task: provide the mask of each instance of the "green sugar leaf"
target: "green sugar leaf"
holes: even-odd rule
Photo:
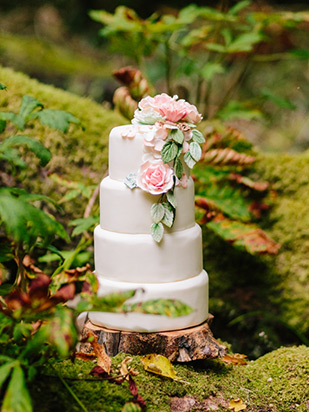
[[[151,227],[151,234],[154,240],[158,243],[162,240],[164,232],[164,228],[162,223],[154,223]]]
[[[131,189],[133,189],[137,187],[137,181],[136,183],[137,178],[137,174],[135,173],[130,173],[125,179],[124,184]]]
[[[183,174],[183,166],[181,161],[177,158],[175,162],[175,173],[178,179],[182,179],[181,178]]]
[[[190,143],[190,147],[189,150],[190,154],[195,161],[198,162],[200,160],[202,153],[201,146],[200,148],[199,144],[193,141],[193,142]]]
[[[176,157],[178,153],[178,147],[176,143],[172,141],[168,141],[163,147],[161,153],[162,160],[164,163],[168,163],[176,158]]]
[[[165,211],[163,205],[160,203],[156,203],[152,205],[151,210],[151,215],[153,222],[157,224],[158,223],[163,219]]]
[[[203,144],[205,141],[205,139],[203,135],[199,130],[195,129],[192,132],[193,137],[193,141],[199,144]]]
[[[186,152],[184,156],[184,160],[187,165],[190,169],[192,169],[196,163],[196,162],[191,155],[190,152]]]
[[[183,132],[179,129],[178,128],[176,129],[172,129],[171,132],[171,138],[177,143],[182,144],[184,140],[184,136]]]
[[[162,223],[168,227],[171,228],[173,225],[175,217],[174,208],[167,202],[162,203],[162,204],[164,208],[164,216],[162,220]]]
[[[173,192],[174,191],[168,191],[167,194],[167,199],[171,206],[176,209],[177,205],[177,201],[175,196]]]

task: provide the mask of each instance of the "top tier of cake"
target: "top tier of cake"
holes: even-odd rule
[[[137,171],[142,163],[142,159],[144,155],[144,137],[142,133],[137,133],[134,138],[122,137],[125,131],[135,127],[132,125],[121,126],[116,127],[111,131],[109,139],[109,178],[123,182],[128,175],[129,174]]]

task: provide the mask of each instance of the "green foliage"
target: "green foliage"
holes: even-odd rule
[[[192,313],[193,309],[187,305],[179,301],[168,299],[154,299],[156,300],[151,300],[144,302],[137,303],[131,304],[126,304],[123,309],[131,312],[135,312],[148,314],[163,315],[171,317],[175,317],[184,316]]]
[[[17,411],[24,412],[32,412],[32,404],[29,392],[26,385],[26,382],[23,370],[17,362],[13,368],[12,372],[5,395],[3,401],[2,407],[2,411],[9,412]]]
[[[254,221],[261,217],[263,211],[269,208],[268,204],[262,202],[269,186],[267,182],[254,181],[247,176],[255,159],[254,153],[250,145],[238,131],[214,123],[210,128],[209,122],[206,128],[208,132],[208,138],[203,148],[202,161],[195,169],[197,217],[200,219],[200,223],[205,225],[220,237],[236,248],[253,254],[277,254],[279,247]]]
[[[70,113],[65,112],[60,110],[43,109],[43,104],[36,99],[30,96],[25,95],[22,99],[21,105],[18,113],[10,112],[0,112],[0,120],[5,121],[10,121],[15,125],[17,129],[23,131],[25,127],[28,122],[35,119],[39,119],[41,123],[48,126],[59,130],[67,133],[70,123],[74,123],[80,125],[80,121],[74,116]]]
[[[20,157],[20,153],[12,148],[15,146],[25,146],[37,156],[40,160],[41,166],[45,166],[49,161],[51,157],[51,154],[49,150],[45,148],[45,146],[38,141],[30,137],[23,135],[15,135],[11,136],[0,143],[0,158],[6,160],[12,164],[12,166],[26,167],[26,163],[24,163]]]
[[[20,266],[19,269],[21,277],[18,282],[24,284],[22,264],[23,255],[37,245],[40,240],[40,246],[47,247],[56,236],[69,240],[68,236],[62,225],[49,214],[32,203],[39,201],[54,203],[47,196],[30,194],[25,190],[18,188],[4,186],[0,190],[0,224],[5,230],[8,235],[14,242],[13,249],[15,250],[14,254],[18,257]],[[36,119],[40,119],[42,123],[47,122],[50,127],[67,129],[70,122],[80,123],[74,116],[61,111],[56,111],[43,109],[43,104],[35,98],[25,95],[22,99],[18,113],[7,111],[0,112],[0,118],[2,121],[2,133],[4,134],[8,121],[12,122],[18,130],[24,130],[28,124]],[[7,172],[7,162],[11,165],[15,174],[20,173],[20,169],[25,169],[27,173],[27,163],[23,161],[21,153],[16,148],[24,146],[38,157],[42,166],[45,166],[49,161],[51,157],[50,151],[44,147],[44,145],[30,136],[17,134],[12,136],[4,135],[4,138],[0,143],[0,159],[3,166],[3,171]],[[43,120],[38,117],[38,113],[45,113]],[[52,115],[53,112],[57,112],[55,116]]]
[[[90,17],[104,25],[98,34],[110,40],[111,50],[122,54],[139,65],[141,69],[148,70],[147,74],[149,78],[156,67],[156,80],[165,78],[167,92],[172,95],[177,92],[178,87],[184,89],[189,101],[202,108],[204,117],[220,117],[225,120],[235,118],[255,119],[261,117],[260,103],[265,99],[276,100],[284,109],[291,109],[293,104],[283,103],[281,97],[274,98],[271,94],[263,93],[262,98],[253,92],[249,102],[230,101],[231,96],[253,60],[258,61],[260,46],[266,44],[270,55],[276,47],[276,33],[269,28],[274,24],[282,31],[296,29],[301,22],[307,21],[308,12],[258,12],[253,9],[251,1],[240,1],[230,8],[223,11],[213,7],[202,7],[192,4],[181,9],[177,15],[165,14],[161,15],[155,14],[143,20],[132,9],[122,6],[117,7],[114,14],[101,10],[90,11]],[[275,54],[278,59],[287,55],[280,52]],[[218,89],[224,91],[218,96]],[[305,53],[299,53],[303,58]]]
[[[9,188],[0,188],[0,220],[4,225],[8,234],[14,241],[18,245],[23,245],[28,248],[33,247],[38,240],[41,240],[46,247],[56,235],[68,241],[69,239],[67,234],[63,226],[48,214],[29,203],[30,202],[36,199],[29,199],[28,193],[20,191],[19,194]]]

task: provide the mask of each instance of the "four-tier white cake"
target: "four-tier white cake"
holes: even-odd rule
[[[109,176],[102,180],[100,188],[100,224],[96,227],[94,235],[95,247],[95,271],[99,281],[99,295],[134,289],[138,290],[132,301],[145,301],[160,298],[178,300],[190,306],[193,310],[190,314],[176,318],[140,313],[113,313],[89,312],[89,318],[92,323],[114,329],[152,332],[182,329],[197,325],[206,320],[208,316],[208,276],[203,268],[201,228],[195,223],[194,204],[194,184],[188,170],[195,162],[199,132],[194,129],[195,125],[201,118],[194,106],[163,94],[153,98],[149,97],[141,101],[131,125],[115,127],[111,132],[109,139]]]

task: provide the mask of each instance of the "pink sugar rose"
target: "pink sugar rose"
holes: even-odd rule
[[[171,97],[164,93],[151,97],[149,96],[141,100],[139,104],[139,108],[143,111],[153,110],[161,114],[166,120],[174,123],[182,120],[187,121],[193,123],[198,123],[201,121],[202,117],[198,112],[195,106],[188,103],[183,99],[178,100],[178,95]]]
[[[202,115],[200,114],[195,106],[185,102],[186,108],[186,115],[183,120],[189,122],[189,123],[198,124],[202,119]]]
[[[146,133],[144,137],[144,145],[153,149],[158,152],[162,152],[161,151],[165,143],[165,139],[167,138],[168,134],[168,133],[165,127],[164,129],[163,123],[157,122],[150,132]]]
[[[153,161],[147,161],[142,164],[138,172],[137,179],[137,184],[141,189],[154,195],[158,195],[166,192],[173,187],[173,171],[168,165],[163,163],[162,160],[155,160]]]

